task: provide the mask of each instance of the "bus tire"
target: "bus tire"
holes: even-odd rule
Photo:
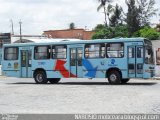
[[[45,71],[36,71],[34,75],[35,82],[38,84],[46,84],[48,81]]]
[[[127,83],[130,79],[122,79],[121,82],[123,84]]]
[[[121,75],[119,71],[113,70],[109,72],[108,76],[108,80],[110,84],[120,84],[121,82]]]
[[[48,79],[51,84],[57,84],[60,80],[60,78],[50,78],[52,79]]]

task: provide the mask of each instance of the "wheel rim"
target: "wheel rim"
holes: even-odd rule
[[[36,78],[38,82],[42,82],[43,80],[43,75],[41,74],[37,74]]]
[[[118,77],[114,74],[111,74],[110,76],[110,80],[113,82],[115,82],[117,78]]]

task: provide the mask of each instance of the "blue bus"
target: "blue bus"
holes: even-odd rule
[[[115,38],[113,39],[86,40],[74,41],[48,42],[44,43],[26,43],[8,44],[4,45],[2,55],[2,75],[10,77],[30,78],[34,78],[36,83],[40,84],[44,84],[48,82],[53,83],[58,83],[61,78],[108,78],[109,84],[114,84],[127,83],[130,78],[141,78],[145,79],[154,77],[155,72],[154,61],[152,45],[151,41],[143,38]]]
[[[2,56],[2,49],[0,47],[0,64],[1,66]]]

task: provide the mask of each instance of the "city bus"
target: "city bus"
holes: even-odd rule
[[[141,78],[145,79],[152,78],[155,74],[154,59],[152,45],[151,41],[144,38],[115,38],[113,39],[104,39],[90,40],[68,41],[53,42],[29,43],[25,43],[5,44],[3,48],[2,55],[2,75],[10,77],[30,78],[34,78],[35,82],[39,84],[45,84],[49,82],[55,84],[59,82],[61,78],[108,78],[108,82],[111,84],[115,84],[126,83],[132,78]]]
[[[0,64],[1,66],[2,54],[2,49],[0,47]]]

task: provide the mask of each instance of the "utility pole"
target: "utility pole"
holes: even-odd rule
[[[22,43],[22,33],[21,24],[22,24],[21,20],[19,21],[20,27],[20,43]]]
[[[14,28],[12,18],[11,21],[11,34],[14,35]]]

